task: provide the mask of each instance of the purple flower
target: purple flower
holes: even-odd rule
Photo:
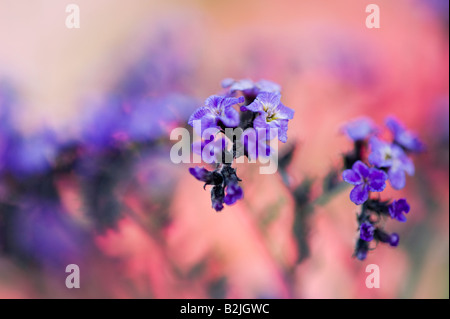
[[[226,194],[224,198],[224,200],[225,204],[230,205],[234,204],[236,201],[243,198],[243,191],[241,187],[239,186],[237,182],[233,182],[229,184],[228,184],[225,190]]]
[[[396,219],[401,222],[406,222],[406,217],[403,213],[407,214],[410,210],[410,206],[407,202],[406,199],[398,199],[400,200],[395,200],[388,206],[389,212],[390,215],[392,219]]]
[[[391,246],[394,247],[398,246],[399,242],[399,235],[396,233],[389,234],[379,229],[376,229],[374,234],[374,238],[381,242],[386,243],[387,243]]]
[[[353,164],[352,169],[348,169],[343,172],[343,180],[355,186],[350,193],[350,197],[351,201],[358,205],[364,203],[369,197],[369,192],[380,192],[384,190],[386,185],[387,175],[384,171],[374,168],[370,168],[360,161],[358,161]]]
[[[278,138],[283,143],[287,141],[288,120],[293,118],[294,114],[293,110],[285,106],[280,102],[281,94],[279,93],[272,93],[262,92],[257,97],[254,102],[247,106],[245,106],[245,110],[249,110],[260,114],[255,119],[253,123],[254,128],[262,128],[269,129],[274,128],[278,129]],[[270,140],[274,137],[270,136]]]
[[[348,137],[354,141],[360,141],[365,139],[369,137],[369,136],[377,131],[375,126],[372,120],[366,117],[362,117],[349,122],[342,127],[342,129],[348,136]]]
[[[205,100],[205,106],[199,108],[193,113],[188,121],[189,125],[194,126],[194,121],[199,120],[201,121],[201,130],[203,130],[212,127],[218,127],[222,126],[232,128],[239,126],[239,114],[232,106],[236,104],[244,102],[244,97],[235,98],[216,95],[213,95]]]
[[[398,190],[403,188],[406,183],[406,173],[411,176],[414,175],[415,169],[413,163],[400,146],[382,141],[375,137],[371,137],[370,143],[372,150],[371,154],[369,156],[369,162],[373,165],[380,168],[389,168],[388,171],[389,180],[393,188]]]
[[[394,137],[394,142],[403,147],[407,150],[414,152],[420,152],[424,150],[424,146],[417,136],[417,135],[410,131],[406,130],[402,124],[398,120],[393,117],[388,117],[385,122],[385,123],[388,128],[392,133]]]
[[[360,227],[360,237],[361,239],[369,242],[373,240],[374,236],[375,228],[372,224],[368,222],[364,222]]]
[[[241,80],[237,81],[229,78],[222,81],[222,88],[228,88],[231,95],[240,90],[246,98],[250,99],[254,99],[260,92],[278,93],[281,91],[281,87],[277,84],[273,82],[266,80],[261,80],[257,82],[253,82],[252,80],[246,79]]]

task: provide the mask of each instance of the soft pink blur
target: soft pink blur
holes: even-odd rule
[[[208,194],[186,171],[189,166],[171,167],[179,176],[177,184],[168,190],[176,195],[170,207],[173,223],[162,233],[152,231],[152,218],[145,213],[154,190],[143,190],[139,180],[122,194],[123,200],[135,213],[120,220],[118,228],[97,236],[95,242],[99,253],[93,251],[83,267],[82,289],[68,291],[60,279],[64,271],[57,275],[26,271],[0,255],[0,297],[102,297],[207,298],[207,284],[226,277],[228,298],[448,298],[449,204],[448,169],[437,158],[448,164],[448,148],[440,153],[435,141],[449,123],[440,119],[448,116],[448,28],[420,1],[359,0],[285,1],[191,1],[138,1],[74,0],[81,8],[81,29],[71,31],[64,26],[66,3],[59,1],[3,0],[0,4],[0,78],[9,78],[18,87],[26,113],[19,119],[24,131],[32,131],[46,123],[68,135],[77,133],[72,121],[83,111],[82,99],[107,91],[161,29],[169,29],[177,33],[178,49],[193,68],[192,89],[200,100],[220,90],[220,81],[225,77],[267,79],[281,84],[283,103],[297,111],[288,131],[289,141],[298,141],[299,147],[289,171],[295,184],[308,176],[321,180],[332,165],[339,165],[340,156],[352,146],[338,131],[344,122],[361,115],[369,115],[381,125],[387,115],[394,114],[423,138],[431,151],[415,158],[417,175],[408,179],[407,187],[401,191],[388,190],[384,196],[407,196],[413,208],[406,224],[388,223],[388,230],[411,234],[416,227],[425,232],[426,246],[415,255],[401,244],[395,249],[380,245],[363,263],[351,258],[356,237],[356,207],[348,198],[348,188],[324,206],[319,206],[308,220],[311,257],[296,266],[296,244],[292,234],[293,204],[278,175],[260,175],[256,166],[249,164],[238,165],[238,172],[243,180],[244,200],[218,214],[211,209]],[[59,181],[62,196],[74,219],[88,228],[89,224],[80,213],[76,184],[71,181]],[[381,29],[367,29],[365,7],[370,3],[379,4],[381,12]],[[365,267],[372,262],[380,266],[381,289],[367,289]],[[421,183],[426,183],[428,192],[439,202],[432,213]],[[204,270],[190,277],[186,274],[200,262]]]

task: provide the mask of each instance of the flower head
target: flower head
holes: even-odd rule
[[[280,102],[281,94],[279,93],[272,93],[262,92],[257,97],[254,102],[247,106],[245,106],[245,110],[249,110],[259,114],[253,122],[254,128],[265,128],[267,129],[274,128],[278,129],[278,138],[283,143],[287,141],[288,120],[293,118],[294,114],[293,110],[285,106]],[[269,136],[271,140],[274,136]]]
[[[201,121],[201,130],[203,130],[212,127],[220,127],[222,126],[231,128],[239,126],[239,114],[232,106],[236,104],[244,102],[244,97],[235,98],[216,95],[212,95],[206,99],[205,106],[199,108],[193,113],[188,121],[189,125],[194,126],[194,121],[199,120]]]
[[[360,238],[368,242],[372,241],[374,237],[375,228],[372,224],[368,222],[364,222],[360,227]]]
[[[358,161],[353,164],[352,169],[348,169],[343,172],[343,180],[355,186],[350,193],[350,197],[351,201],[358,205],[364,203],[369,197],[369,192],[379,192],[383,191],[386,185],[387,175],[384,171],[374,168],[370,168],[361,161]]]
[[[398,120],[393,117],[388,117],[385,122],[385,123],[388,128],[392,133],[394,137],[394,142],[409,151],[416,152],[422,152],[425,148],[423,144],[419,139],[416,134],[410,131],[406,130],[402,124]]]
[[[372,120],[366,117],[362,117],[349,122],[341,128],[348,136],[348,137],[354,141],[359,141],[363,140],[367,138],[372,134],[376,132],[376,128]]]
[[[389,212],[390,215],[392,219],[396,219],[401,222],[406,222],[406,218],[403,214],[403,213],[407,214],[410,210],[410,206],[407,202],[406,199],[398,199],[400,200],[395,200],[388,206]]]
[[[262,92],[278,93],[281,91],[281,87],[277,84],[273,82],[266,80],[261,80],[257,82],[253,82],[251,79],[236,80],[228,78],[222,81],[222,88],[228,88],[231,95],[235,94],[237,91],[241,91],[246,98],[246,99],[250,101],[255,99],[258,94]]]
[[[369,162],[373,165],[380,168],[388,168],[388,172],[389,180],[393,188],[398,190],[404,187],[406,183],[406,173],[411,176],[414,175],[415,171],[414,165],[411,159],[406,154],[400,146],[382,141],[376,137],[371,137],[370,143],[372,150],[371,154],[369,156]]]

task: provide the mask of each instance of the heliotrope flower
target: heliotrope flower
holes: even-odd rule
[[[372,137],[370,140],[372,151],[368,158],[370,163],[375,166],[381,168],[388,168],[388,174],[390,183],[393,188],[398,190],[403,188],[406,183],[406,173],[411,176],[414,175],[415,171],[414,165],[411,159],[406,154],[400,146],[382,141],[376,137]]]
[[[250,101],[254,99],[259,93],[264,92],[275,92],[279,93],[281,91],[281,87],[277,84],[273,82],[266,80],[261,80],[257,82],[253,82],[252,80],[248,79],[236,80],[229,78],[222,81],[222,88],[228,88],[231,95],[235,94],[237,91],[241,91],[246,98],[246,99]]]
[[[398,199],[400,200],[395,200],[388,206],[389,212],[390,215],[392,219],[396,219],[401,222],[406,222],[406,217],[403,213],[407,214],[410,210],[410,206],[407,202],[406,199]]]
[[[394,137],[394,142],[403,147],[409,151],[416,152],[420,152],[424,150],[424,146],[417,136],[417,135],[410,131],[406,130],[402,124],[398,120],[393,117],[388,117],[385,122],[385,123],[388,128],[392,133]]]
[[[343,132],[347,134],[349,138],[356,142],[363,140],[367,138],[372,134],[376,132],[376,127],[372,120],[366,117],[362,117],[349,122],[342,127]]]
[[[255,119],[253,123],[254,128],[262,128],[269,129],[273,128],[278,129],[278,137],[281,142],[285,143],[287,140],[288,121],[293,118],[294,114],[293,110],[283,105],[280,101],[281,97],[281,93],[272,93],[262,92],[257,97],[254,102],[249,105],[245,106],[245,109],[260,114]],[[270,139],[274,138],[270,135]]]
[[[374,236],[375,228],[372,224],[368,222],[365,222],[361,224],[360,229],[360,238],[364,240],[369,242],[373,240]]]
[[[239,114],[232,106],[236,104],[244,102],[244,97],[235,98],[216,95],[212,95],[206,99],[205,106],[199,108],[193,113],[188,121],[189,125],[194,126],[194,121],[199,120],[201,121],[201,130],[203,130],[212,127],[217,127],[219,128],[224,127],[233,128],[239,126]]]
[[[356,185],[350,193],[350,197],[351,201],[358,205],[363,204],[369,197],[369,192],[380,192],[384,190],[386,185],[385,183],[387,179],[387,174],[383,171],[376,168],[369,168],[367,165],[360,161],[358,161],[353,164],[352,169],[348,169],[344,171],[342,175],[345,182]]]

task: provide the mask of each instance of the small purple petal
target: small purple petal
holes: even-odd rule
[[[373,240],[374,236],[375,228],[371,223],[365,222],[360,226],[360,237],[361,239],[369,242]]]
[[[357,161],[353,164],[352,169],[353,170],[361,175],[362,178],[367,178],[369,175],[370,171],[367,165],[365,164],[361,161]]]
[[[405,172],[401,169],[392,167],[388,172],[389,180],[391,185],[394,189],[399,190],[404,188],[406,183],[406,177]]]
[[[388,175],[383,171],[375,168],[371,168],[370,170],[368,186],[370,191],[375,192],[381,192],[385,189],[386,185],[386,181],[388,177]]]
[[[363,183],[363,180],[360,174],[350,169],[348,169],[344,171],[342,175],[344,181],[353,185],[359,185]]]
[[[365,184],[361,184],[354,187],[353,189],[350,193],[350,197],[351,201],[357,205],[359,205],[363,204],[367,200],[369,196],[369,192]]]

